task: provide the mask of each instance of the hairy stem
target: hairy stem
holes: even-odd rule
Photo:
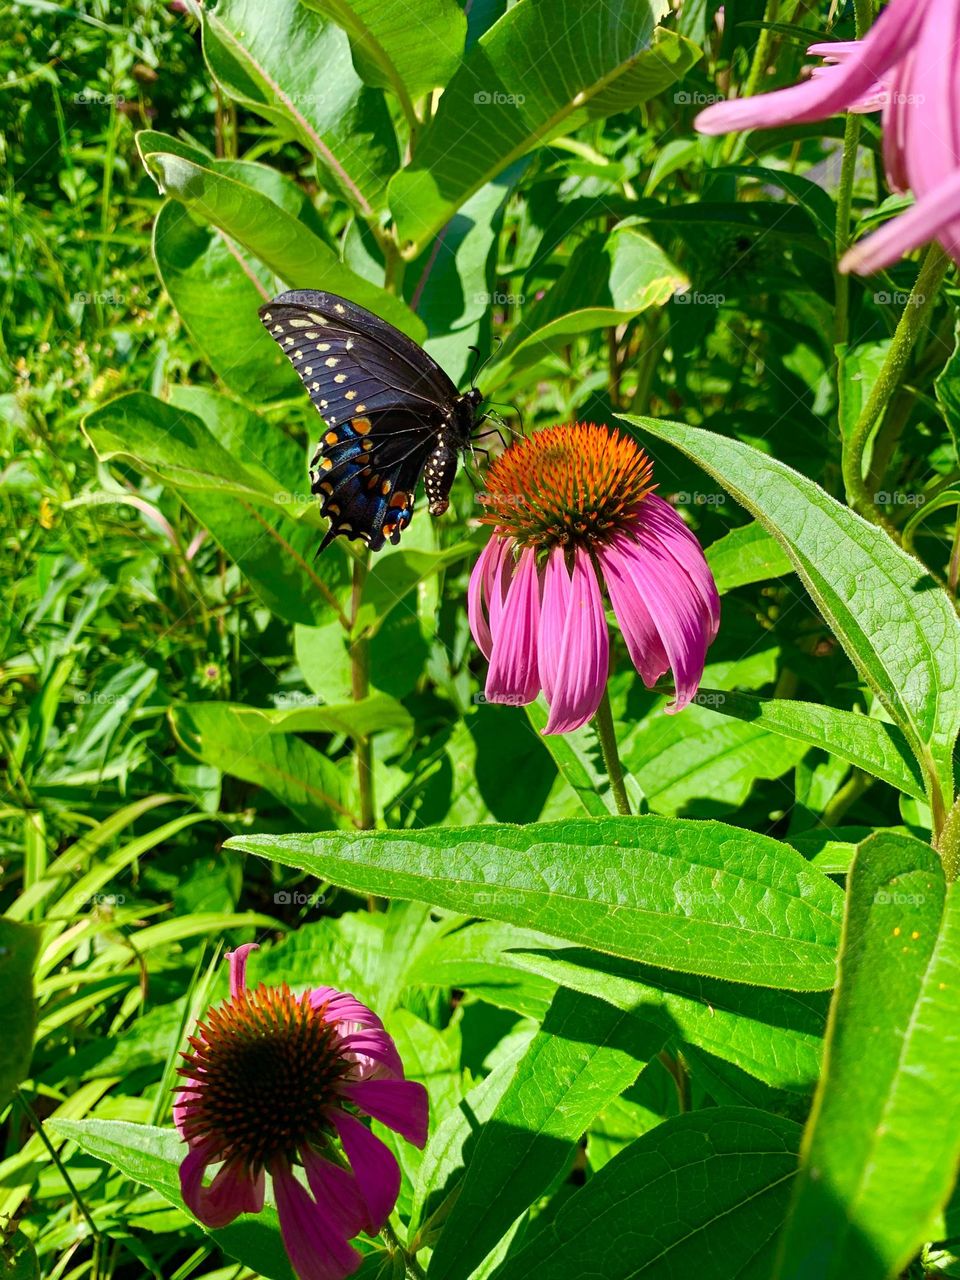
[[[357,772],[360,807],[358,826],[364,829],[374,828],[375,822],[375,809],[373,780],[372,747],[369,735],[355,735],[354,740],[354,752],[357,764]],[[369,695],[369,638],[365,635],[354,635],[350,647],[352,694],[355,703],[363,700]],[[368,552],[354,560],[351,611],[351,628],[356,626],[362,600],[363,590],[368,570]]]
[[[622,815],[630,815],[632,811],[625,787],[623,770],[618,751],[608,691],[605,687],[601,701],[593,721],[594,727],[600,742],[606,769],[618,813]]]

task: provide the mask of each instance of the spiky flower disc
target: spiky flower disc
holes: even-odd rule
[[[335,1086],[346,1077],[350,1064],[341,1051],[341,1038],[334,1024],[324,1020],[325,1006],[312,1007],[309,996],[295,997],[286,984],[271,989],[261,984],[211,1010],[189,1041],[192,1052],[183,1054],[185,1065],[178,1070],[189,1082],[181,1087],[184,1133],[188,1140],[215,1142],[221,1159],[241,1161],[248,1168],[262,1167],[280,1155],[293,1160],[306,1142],[321,1147],[330,1128],[324,1110],[335,1101]]]
[[[589,547],[610,541],[616,533],[634,527],[642,500],[655,486],[651,484],[652,464],[642,449],[629,437],[593,424],[578,423],[543,429],[511,445],[490,467],[482,500],[487,512],[481,520],[496,526],[501,536],[512,537],[519,545],[546,549],[554,546]]]

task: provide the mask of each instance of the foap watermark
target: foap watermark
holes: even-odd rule
[[[879,905],[908,906],[923,906],[926,900],[925,895],[918,893],[906,893],[896,890],[882,889],[876,891],[873,898],[874,904]]]
[[[280,91],[272,96],[274,104],[283,107],[292,107],[322,104],[327,100],[326,95],[313,93],[289,93]]]
[[[901,290],[890,291],[882,290],[873,293],[873,301],[878,305],[891,305],[902,307],[907,305],[914,306],[922,306],[926,300],[923,294],[915,294]]]
[[[126,304],[126,299],[124,295],[113,291],[107,292],[94,292],[80,291],[73,294],[72,302],[82,305],[107,305],[120,306]]]
[[[673,496],[673,501],[678,505],[720,506],[725,504],[728,496],[722,492],[681,491]]]
[[[127,101],[122,94],[104,93],[96,90],[86,89],[75,94],[73,100],[76,104],[83,105],[114,106],[120,107]]]
[[[506,695],[494,699],[488,698],[484,692],[479,692],[474,695],[473,700],[474,704],[490,704],[510,706],[521,706],[525,705],[529,700],[520,694]]]
[[[504,306],[523,305],[526,299],[526,295],[522,293],[502,292],[481,292],[476,295],[476,301],[488,306]]]
[[[273,501],[276,505],[296,505],[305,504],[309,505],[313,500],[313,495],[307,493],[291,491],[277,491],[272,495]]]
[[[696,90],[694,91],[680,90],[673,95],[673,100],[676,105],[694,105],[699,107],[711,105],[725,100],[723,95]]]
[[[320,695],[297,690],[279,692],[273,695],[274,706],[280,709],[321,706],[326,702]]]
[[[874,493],[873,498],[875,505],[882,506],[890,505],[897,506],[909,506],[918,507],[923,505],[926,500],[924,495],[917,492],[880,490]]]
[[[694,306],[708,306],[716,308],[725,304],[726,300],[725,295],[717,293],[708,293],[687,289],[677,289],[671,298],[675,305]]]
[[[693,702],[706,707],[717,707],[722,706],[726,703],[726,698],[725,694],[721,692],[703,691],[698,691],[692,700]]]
[[[273,894],[274,905],[283,906],[305,906],[309,907],[321,905],[327,900],[325,894],[319,893],[308,894],[297,890],[279,890]]]
[[[107,893],[99,892],[91,895],[84,901],[91,906],[110,909],[124,904],[126,900],[125,896],[121,893]]]
[[[113,694],[105,692],[89,692],[81,690],[74,695],[74,702],[78,705],[113,706],[118,706],[125,710],[132,705],[130,697],[124,694]]]
[[[476,105],[497,105],[520,106],[525,102],[525,95],[521,94],[507,93],[498,90],[494,91],[481,90],[474,94],[473,100]]]

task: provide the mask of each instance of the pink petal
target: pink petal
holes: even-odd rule
[[[710,617],[710,641],[714,639],[718,631],[720,618],[720,599],[713,576],[697,538],[672,506],[655,494],[648,494],[641,509],[644,524],[654,530],[687,572],[706,608]]]
[[[384,1070],[391,1075],[402,1080],[404,1076],[403,1065],[393,1040],[387,1033],[374,1030],[365,1030],[344,1036],[340,1042],[343,1053],[358,1055],[363,1058],[373,1060],[372,1070]]]
[[[338,1109],[332,1109],[327,1113],[336,1129],[353,1172],[365,1207],[363,1229],[369,1234],[374,1235],[380,1232],[391,1214],[400,1192],[401,1176],[399,1165],[389,1148],[357,1119]]]
[[[766,94],[712,105],[698,115],[694,123],[697,131],[716,134],[760,127],[765,128],[822,119],[845,109],[869,93],[890,67],[900,59],[913,42],[923,20],[925,6],[914,0],[891,0],[854,54],[843,58],[832,73]]]
[[[673,544],[665,545],[658,532],[644,528],[635,539],[619,533],[599,555],[618,618],[614,579],[628,579],[657,629],[675,677],[676,699],[667,709],[672,712],[679,711],[693,698],[701,679],[712,621],[701,596],[673,552]]]
[[[866,275],[883,268],[919,246],[939,237],[950,229],[950,224],[960,219],[960,167],[938,187],[921,199],[912,207],[857,244],[843,256],[838,267],[842,271]],[[944,247],[956,258],[956,243],[951,240]]]
[[[580,547],[575,552],[572,578],[568,575],[563,548],[557,547],[551,553],[547,563],[537,648],[540,678],[551,710],[544,734],[570,732],[588,722],[597,710],[605,687],[609,669],[609,640],[604,608],[597,577],[588,553]]]
[[[347,1170],[322,1157],[308,1146],[301,1153],[308,1182],[311,1191],[318,1204],[328,1206],[335,1220],[342,1225],[344,1235],[351,1239],[362,1230],[367,1230],[368,1217],[362,1191],[357,1179]]]
[[[429,1103],[426,1088],[417,1082],[402,1080],[369,1080],[339,1085],[339,1092],[361,1110],[397,1132],[417,1147],[422,1148],[427,1139]]]
[[[202,1146],[188,1152],[180,1167],[181,1192],[185,1203],[192,1213],[206,1226],[213,1229],[226,1226],[242,1213],[259,1213],[263,1206],[264,1192],[264,1179],[262,1170],[255,1176],[236,1161],[224,1163],[209,1187],[203,1187],[203,1178],[211,1157]]]
[[[493,582],[500,579],[497,571],[506,543],[494,533],[485,546],[472,570],[468,588],[468,618],[474,641],[488,660],[492,647],[492,633],[486,610],[490,610],[491,602],[499,593],[493,593]]]
[[[242,945],[226,955],[230,965],[230,987],[231,997],[235,998],[243,993],[246,989],[246,975],[247,959],[250,952],[259,949],[259,944],[253,943]]]
[[[660,677],[669,669],[670,663],[658,631],[626,565],[619,556],[605,548],[598,551],[601,568],[612,605],[632,662],[648,688],[652,688]]]
[[[537,662],[537,635],[539,619],[539,582],[535,551],[530,547],[522,551],[519,563],[508,588],[499,622],[491,615],[491,629],[493,641],[485,692],[488,701],[521,706],[535,699],[540,690]]]
[[[340,1280],[356,1271],[362,1261],[362,1255],[347,1242],[345,1225],[338,1222],[327,1205],[313,1200],[286,1165],[278,1162],[271,1167],[283,1243],[298,1280]]]
[[[350,994],[330,987],[319,987],[310,991],[309,998],[311,1007],[315,1009],[325,1005],[324,1021],[330,1023],[341,1023],[383,1030],[383,1022],[375,1013]]]

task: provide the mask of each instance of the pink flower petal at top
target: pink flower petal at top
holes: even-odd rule
[[[399,1055],[379,1016],[348,993],[321,986],[296,997],[287,986],[247,988],[247,960],[253,944],[230,953],[230,998],[207,1013],[189,1040],[173,1117],[188,1147],[179,1172],[186,1206],[209,1228],[226,1226],[241,1213],[257,1213],[263,1209],[265,1174],[272,1175],[284,1246],[299,1280],[342,1280],[358,1268],[363,1256],[348,1243],[361,1230],[380,1232],[395,1205],[401,1182],[395,1157],[353,1112],[359,1109],[422,1146],[427,1137],[428,1099],[422,1084],[405,1080]],[[209,1186],[203,1183],[209,1166],[219,1166]]]
[[[912,192],[918,203],[849,250],[840,261],[840,271],[867,274],[882,268],[933,239],[955,260],[960,262],[960,189],[956,177],[960,164],[960,0],[891,0],[863,41],[813,44],[807,52],[827,59],[805,83],[753,97],[713,105],[699,115],[695,123],[700,132],[717,133],[819,120],[837,112],[882,109],[884,160],[888,184],[894,192]]]
[[[620,624],[631,660],[649,687],[673,665],[678,695],[670,710],[679,710],[695,695],[707,648],[719,625],[719,596],[699,544],[670,505],[650,493],[652,464],[631,438],[592,424],[572,424],[545,429],[512,445],[494,462],[487,477],[485,521],[495,528],[472,574],[469,615],[473,636],[490,662],[486,692],[489,701],[527,702],[541,689],[551,710],[544,733],[569,733],[591,720],[600,706],[608,676],[610,653],[604,587]],[[508,573],[510,583],[501,612],[494,607]]]

